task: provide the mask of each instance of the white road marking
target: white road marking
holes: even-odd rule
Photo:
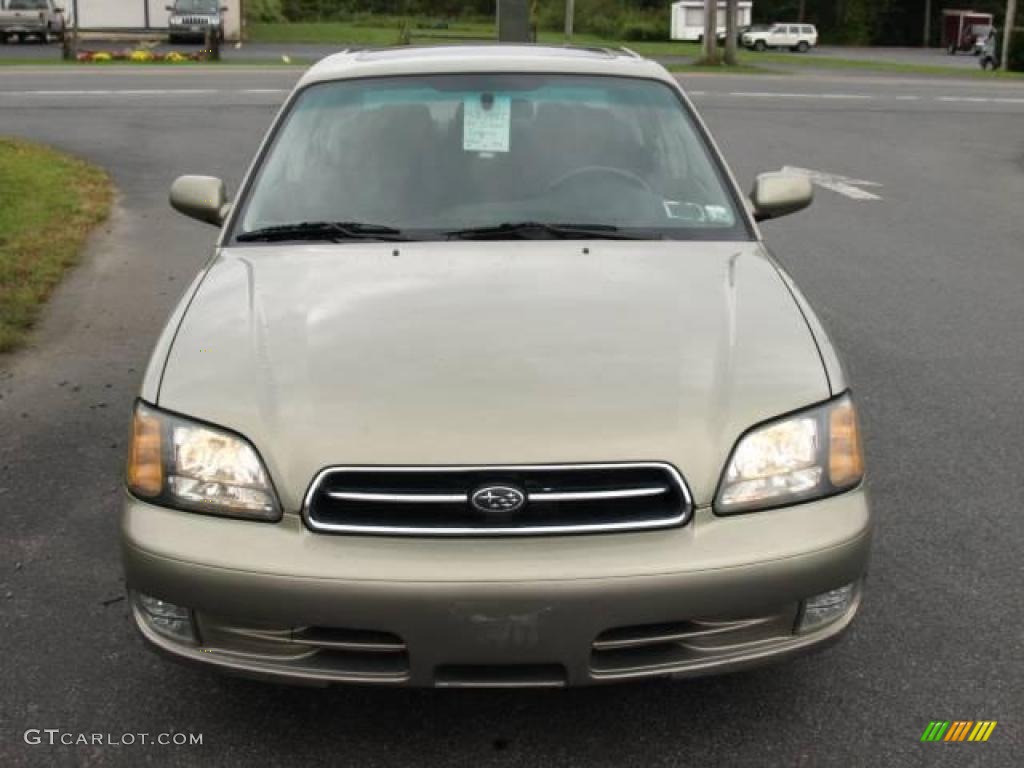
[[[878,183],[865,180],[850,178],[836,174],[789,166],[783,166],[782,171],[786,173],[805,176],[815,185],[838,193],[851,199],[863,201],[874,200],[882,200],[881,196],[860,188],[865,186],[874,187],[883,186]]]
[[[847,93],[810,93],[759,91],[734,91],[724,92],[702,91],[687,91],[691,96],[725,96],[735,98],[811,100],[885,101],[914,102],[931,101],[937,103],[959,103],[1024,104],[1024,97],[968,96],[924,96],[911,94]]]
[[[112,95],[145,96],[217,94],[219,90],[213,89],[100,89],[96,90],[43,90],[21,91],[0,91],[0,95],[33,96],[101,96]]]
[[[871,100],[875,96],[866,94],[802,93],[757,92],[756,92],[729,92],[729,96],[740,97],[773,98],[789,98],[802,99],[809,98],[834,99]]]
[[[47,97],[56,96],[60,97],[97,96],[182,96],[228,94],[244,93],[249,94],[280,94],[289,93],[288,89],[254,89],[128,89],[58,90],[30,90],[12,91],[0,90],[0,96],[42,96]]]
[[[1024,97],[976,96],[897,94],[863,93],[813,93],[758,91],[739,91],[719,92],[704,90],[689,90],[688,94],[694,98],[715,97],[766,99],[814,100],[830,101],[925,102],[952,104],[987,104],[1024,105]],[[287,95],[291,89],[286,88],[179,88],[125,89],[73,89],[0,90],[0,99],[7,97],[54,97],[61,98],[120,97],[124,98],[139,97],[209,96],[224,95]]]

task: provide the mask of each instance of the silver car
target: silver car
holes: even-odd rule
[[[765,248],[756,222],[800,210],[812,200],[808,180],[770,172],[757,178],[749,200],[742,195],[685,93],[665,68],[624,51],[490,46],[370,51],[332,55],[306,73],[282,109],[233,202],[218,179],[186,175],[173,184],[170,203],[181,212],[222,228],[217,245],[158,340],[135,407],[123,515],[123,556],[135,620],[146,641],[174,657],[271,680],[429,686],[562,686],[729,671],[783,659],[833,641],[850,625],[861,601],[871,530],[857,415],[837,354],[801,293]]]

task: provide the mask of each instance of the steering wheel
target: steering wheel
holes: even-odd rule
[[[654,191],[646,180],[633,172],[615,167],[593,165],[573,169],[551,182],[548,186],[548,190],[553,190],[570,182],[577,181],[592,175],[600,174],[623,181],[654,196]]]

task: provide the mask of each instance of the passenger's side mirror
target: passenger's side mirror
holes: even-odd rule
[[[777,218],[790,214],[808,207],[813,199],[813,188],[809,179],[805,176],[777,172],[758,174],[750,197],[753,207],[755,220],[760,221]]]
[[[227,200],[225,185],[221,179],[207,176],[186,175],[174,180],[170,190],[170,204],[174,209],[187,216],[217,226],[222,225],[230,209],[230,205]]]

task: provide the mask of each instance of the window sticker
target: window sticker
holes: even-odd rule
[[[694,222],[703,222],[705,219],[704,210],[698,205],[693,203],[670,200],[664,200],[663,203],[666,216],[671,219],[676,219]]]
[[[734,224],[732,215],[728,208],[720,205],[705,205],[704,208],[708,221],[718,224],[725,224],[730,225]]]
[[[485,93],[464,97],[463,149],[467,151],[482,152],[508,152],[510,145],[510,97]]]

